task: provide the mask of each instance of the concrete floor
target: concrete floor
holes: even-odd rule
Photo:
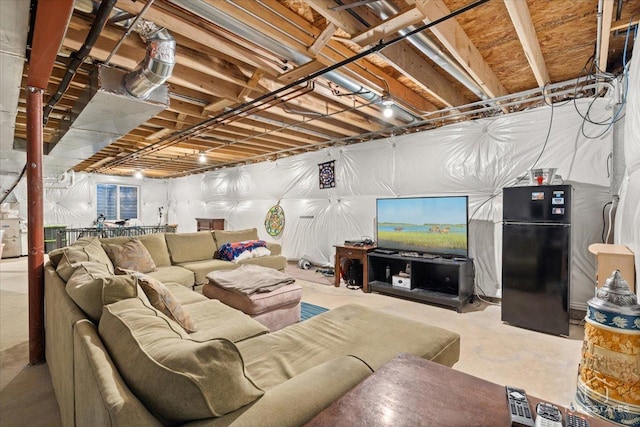
[[[477,301],[465,307],[462,314],[452,310],[373,293],[367,294],[341,286],[337,288],[333,286],[333,277],[326,277],[314,269],[300,270],[294,262],[287,269],[303,287],[303,301],[332,309],[347,303],[356,303],[411,319],[450,329],[461,335],[461,357],[453,368],[502,385],[511,385],[524,388],[529,394],[568,407],[573,400],[584,329],[582,325],[571,325],[570,337],[557,337],[509,326],[500,321],[500,306]],[[46,365],[28,366],[27,257],[0,260],[0,426],[60,426],[61,422],[48,370]]]

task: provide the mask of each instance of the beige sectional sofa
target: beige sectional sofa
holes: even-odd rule
[[[203,270],[219,267],[220,260],[194,260],[204,256],[204,244],[188,245],[178,237],[167,234],[165,240],[169,256],[162,250],[162,243],[157,235],[140,236],[157,269],[141,280],[132,275],[113,276],[97,242],[79,242],[73,247],[52,253],[45,269],[45,314],[46,356],[64,426],[146,426],[169,425],[210,426],[295,426],[303,424],[400,352],[408,352],[452,367],[459,357],[459,336],[453,332],[372,310],[360,305],[345,305],[270,334],[263,325],[241,312],[190,289],[191,283],[175,267],[192,272],[194,284]],[[141,284],[154,278],[163,282],[180,313],[188,316],[195,331],[190,333],[182,327],[179,316],[166,315],[165,310],[154,305],[154,298]],[[127,240],[104,239],[101,243],[126,245]],[[200,233],[183,233],[192,241],[204,239]],[[178,250],[193,252],[192,259],[187,259]]]
[[[227,242],[237,242],[249,240],[258,240],[257,228],[243,230],[231,231],[224,230],[204,231],[189,233],[160,233],[136,236],[149,252],[155,263],[157,270],[149,274],[165,282],[179,283],[190,287],[206,283],[206,274],[214,270],[227,269],[234,269],[243,264],[255,264],[283,271],[287,263],[286,258],[281,255],[281,245],[274,242],[265,242],[272,255],[262,257],[243,260],[237,263],[219,258],[218,248]],[[100,239],[103,244],[123,244],[131,239],[129,236]]]

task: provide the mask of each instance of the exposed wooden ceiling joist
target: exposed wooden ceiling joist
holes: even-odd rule
[[[169,106],[74,167],[76,171],[130,174],[135,169],[147,169],[146,177],[180,176],[219,167],[274,158],[338,144],[368,140],[424,128],[423,118],[432,126],[484,116],[484,112],[475,113],[478,104],[468,105],[484,93],[485,100],[507,95],[519,100],[518,92],[590,75],[597,70],[619,73],[628,23],[637,25],[640,2],[623,2],[620,14],[613,23],[613,0],[604,0],[599,43],[597,39],[597,1],[502,0],[492,0],[420,33],[415,39],[402,41],[352,61],[352,57],[469,5],[479,3],[472,0],[380,0],[375,1],[297,0],[155,0],[143,18],[166,27],[176,41],[176,64],[168,82]],[[77,101],[86,96],[93,67],[106,59],[127,29],[111,22],[103,29],[89,57],[51,113],[43,134],[44,144],[49,143],[72,120]],[[65,38],[47,85],[45,98],[55,91],[65,72],[66,58],[81,46],[94,19],[89,13],[74,11]],[[134,69],[145,56],[146,44],[134,31],[123,43],[108,65],[127,71]],[[22,139],[26,135],[24,93],[19,102],[14,135]],[[117,10],[135,15],[145,7],[146,0],[118,0]],[[505,114],[535,105],[525,99],[507,109],[488,101],[490,114]],[[276,97],[262,97],[311,75],[315,78]],[[382,100],[391,97],[397,105],[396,117],[384,118]],[[207,164],[198,163],[199,152],[206,152]],[[597,58],[593,58],[596,44],[601,47]],[[21,86],[27,86],[27,68]]]

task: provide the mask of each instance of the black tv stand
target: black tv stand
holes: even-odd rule
[[[408,257],[397,254],[384,254],[370,251],[368,258],[369,291],[373,291],[381,293],[454,308],[459,312],[466,303],[472,301],[474,290],[474,272],[472,259],[454,257],[450,259],[442,257],[431,258],[419,257]],[[386,274],[387,266],[389,267],[390,276],[398,275],[399,272],[407,272],[408,265],[410,273],[411,289],[393,286],[391,276],[387,282]]]

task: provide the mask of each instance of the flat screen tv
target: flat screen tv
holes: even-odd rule
[[[377,215],[377,246],[381,248],[400,251],[426,253],[442,256],[461,257],[468,257],[468,196],[450,196],[446,197],[383,198],[376,201]]]

